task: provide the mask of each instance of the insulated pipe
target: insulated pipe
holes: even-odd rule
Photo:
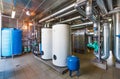
[[[72,10],[70,11],[69,11],[63,14],[58,16],[46,21],[46,22],[50,22],[60,18],[74,13],[76,12],[76,10]]]
[[[74,2],[73,4],[72,4],[61,10],[60,10],[53,14],[40,20],[39,19],[39,23],[40,23],[54,17],[60,14],[65,12],[66,11],[72,9],[70,8],[74,8],[75,4]]]
[[[83,26],[87,27],[84,25],[92,25],[94,23],[92,22],[88,22],[79,24],[73,25],[71,25],[72,28],[77,27]]]
[[[111,14],[115,14],[114,13],[120,12],[120,7],[118,7],[110,11],[109,12],[108,14],[105,15]]]
[[[0,10],[0,59],[2,55],[2,14]]]
[[[88,0],[86,3],[86,17],[91,20],[91,21],[96,22],[96,18],[93,13],[92,10],[93,12],[92,4],[92,0]]]
[[[108,5],[108,9],[111,10],[113,10],[113,0],[106,0]]]
[[[76,3],[75,7],[78,12],[83,16],[86,17],[86,14],[87,14],[87,17],[90,20],[94,22],[96,22],[96,17],[94,15],[91,15],[92,14],[92,1],[90,0],[90,2],[87,2],[87,6],[86,6],[86,12],[80,6],[81,6],[81,4],[80,3]],[[83,3],[82,5],[85,5],[86,4],[86,0]],[[88,15],[90,16],[88,17]],[[91,16],[90,15],[91,15]]]
[[[115,26],[114,25],[115,29],[115,35],[114,39],[115,37],[114,42],[114,54],[117,61],[120,62],[120,12],[119,12],[115,14],[115,18],[114,22],[113,22]]]
[[[76,16],[78,17],[74,17],[60,22],[58,23],[64,23],[68,22],[79,19],[82,17],[80,16]]]
[[[105,4],[103,0],[98,0],[96,1],[99,7],[104,14],[107,14],[108,12],[106,8]]]
[[[89,17],[92,15],[92,0],[88,0],[86,4],[86,16]]]
[[[99,62],[101,61],[101,57],[100,46],[100,21],[98,19],[98,21],[94,23],[93,27],[94,33],[94,41],[97,41],[98,45],[98,51],[94,51],[94,55],[97,57]]]
[[[108,23],[104,23],[103,27],[104,25],[103,29],[104,27],[103,36],[104,37],[103,44],[103,52],[101,52],[102,56],[101,55],[101,59],[107,59],[110,55],[109,50],[110,52],[110,45],[109,47],[110,43],[110,39],[109,41],[110,37],[110,28]]]

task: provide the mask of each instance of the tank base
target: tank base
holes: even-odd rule
[[[69,76],[72,77],[73,77],[72,73],[76,71],[69,70]],[[80,76],[80,71],[78,69],[76,72],[76,76]]]
[[[58,72],[62,74],[66,73],[68,70],[68,68],[66,67],[63,68],[55,66],[52,64],[52,60],[45,60],[40,57],[40,55],[34,55],[35,58],[39,60],[43,63],[47,65],[52,68]]]
[[[107,61],[101,60],[100,62],[99,60],[95,58],[96,59],[94,59],[90,62],[93,62],[91,63],[98,67],[102,69],[107,70],[108,69],[107,65]]]

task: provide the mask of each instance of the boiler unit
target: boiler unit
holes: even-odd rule
[[[65,24],[58,24],[54,25],[52,29],[53,29],[52,36],[53,34],[52,47],[52,51],[53,55],[52,56],[52,61],[55,66],[63,67],[67,65],[66,61],[68,56],[69,55],[71,51],[70,52],[71,48],[71,47],[70,43],[71,45],[70,40],[71,42],[70,37],[70,26]]]
[[[41,35],[42,33],[41,37],[42,41],[41,39],[42,47],[42,49],[43,53],[41,57],[43,58],[41,59],[52,59],[52,29],[50,28],[42,28]]]

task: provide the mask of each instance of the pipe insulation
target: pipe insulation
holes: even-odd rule
[[[115,20],[113,22],[115,29],[114,42],[114,54],[117,61],[120,62],[120,12],[119,12],[115,14],[114,18]]]
[[[59,22],[60,23],[64,23],[69,22],[75,20],[82,18],[81,16],[77,16],[72,18]]]
[[[50,22],[60,18],[74,13],[78,11],[74,10],[70,10],[72,11],[69,11],[63,14],[50,19],[45,22]]]
[[[2,55],[2,14],[0,10],[0,59]]]
[[[73,8],[74,8],[75,4],[75,3],[72,4],[66,7],[65,8],[58,11],[52,14],[51,15],[40,20],[39,19],[39,23],[40,23],[54,17],[61,14],[61,13],[65,13],[64,12]]]
[[[106,8],[105,4],[103,0],[96,0],[97,3],[103,14],[107,14],[108,12]]]
[[[71,25],[72,28],[77,27],[83,26],[87,27],[84,25],[92,25],[94,23],[92,22],[88,22],[79,24],[73,25]]]
[[[110,49],[110,45],[109,47],[110,43],[110,39],[109,41],[110,37],[110,28],[108,23],[104,23],[103,28],[104,28],[103,33],[103,39],[104,37],[103,44],[103,51],[101,53],[102,57],[101,55],[101,59],[107,59],[110,55],[110,51],[109,53]]]

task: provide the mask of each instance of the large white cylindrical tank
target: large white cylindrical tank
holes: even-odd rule
[[[70,47],[70,40],[71,42],[70,37],[70,26],[65,24],[57,24],[53,26],[52,29],[53,33],[52,31],[53,38],[52,36],[52,54],[53,52],[52,57],[52,61],[54,65],[61,67],[63,67],[67,65],[66,61],[68,56],[70,53],[71,52],[70,49],[71,45]]]
[[[43,55],[40,57],[43,59],[52,59],[52,29],[50,28],[42,28],[41,31],[41,39],[42,47]]]

